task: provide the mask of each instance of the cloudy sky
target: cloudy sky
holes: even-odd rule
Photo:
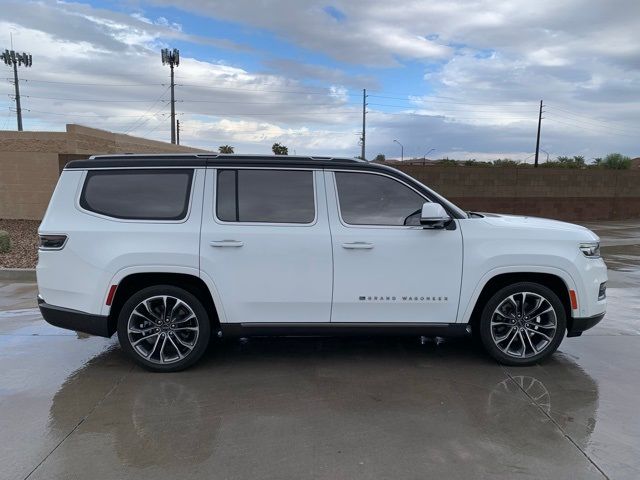
[[[490,159],[504,156],[530,161],[534,150],[539,100],[545,101],[541,148],[552,156],[581,154],[589,159],[616,151],[633,156],[640,155],[640,8],[639,0],[531,0],[419,1],[358,0],[340,1],[274,0],[87,1],[73,2],[0,0],[4,8],[0,28],[1,48],[10,48],[10,32],[16,50],[33,53],[33,67],[20,69],[25,130],[63,130],[65,123],[73,123],[169,141],[169,69],[160,63],[160,48],[180,48],[181,62],[176,71],[176,96],[182,143],[211,150],[228,143],[240,153],[268,153],[273,142],[288,144],[291,153],[354,156],[360,153],[362,89],[367,88],[367,158],[380,153],[399,158],[401,142],[406,157],[437,157]],[[10,68],[3,65],[4,73],[0,78],[0,129],[16,128]]]

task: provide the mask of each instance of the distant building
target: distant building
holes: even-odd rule
[[[204,150],[86,127],[68,123],[65,132],[11,131],[0,131],[0,218],[41,220],[60,173],[67,162],[97,154],[120,153],[159,153],[204,152]]]

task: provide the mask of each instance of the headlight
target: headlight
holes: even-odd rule
[[[579,246],[580,249],[585,256],[591,258],[600,258],[600,246],[599,242],[590,242],[588,243],[581,243]]]

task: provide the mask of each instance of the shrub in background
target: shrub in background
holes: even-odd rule
[[[493,166],[505,167],[506,166],[510,167],[513,166],[519,166],[522,164],[518,161],[507,158],[504,159],[498,159],[493,161]]]
[[[10,251],[11,245],[10,238],[8,232],[1,230],[0,231],[0,253],[6,253]]]
[[[623,155],[619,153],[611,153],[604,157],[598,164],[599,165],[609,169],[629,169],[631,166],[631,158]]]
[[[540,164],[541,167],[548,168],[586,168],[586,164],[584,156],[579,155],[571,157],[565,156],[558,156],[555,161],[548,161]]]

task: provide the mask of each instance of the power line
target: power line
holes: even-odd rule
[[[42,80],[32,79],[20,79],[20,81],[28,83],[29,82],[41,83],[54,84],[66,85],[85,86],[96,86],[119,87],[139,87],[160,86],[164,86],[164,83],[139,83],[131,84],[133,83],[125,84],[97,83],[74,82],[60,81]]]
[[[589,117],[584,116],[575,114],[563,109],[556,107],[550,106],[551,112],[552,113],[561,117],[568,118],[576,118],[578,123],[590,124],[596,127],[602,128],[604,127],[611,128],[616,122],[607,122]],[[626,131],[627,133],[631,133],[635,130],[629,130],[628,127],[625,127],[620,124],[617,125],[612,127],[616,129],[620,131]],[[557,110],[565,113],[557,113],[552,110]],[[638,135],[640,135],[640,131],[636,131]]]
[[[113,114],[109,115],[103,114],[81,114],[69,113],[51,112],[29,109],[22,109],[24,110],[35,113],[54,115],[60,116],[71,117],[82,117],[95,118],[126,117],[138,117],[141,115],[131,115]],[[160,114],[164,116],[168,114]]]
[[[378,106],[396,108],[400,108],[418,110],[424,110],[429,107],[423,106],[410,106],[391,104],[369,103],[367,105]],[[500,105],[495,105],[494,107],[495,109],[486,110],[482,109],[472,109],[473,112],[480,112],[499,113],[498,109],[503,107]],[[457,112],[462,111],[458,108],[441,108],[439,107],[432,110],[439,111],[446,111]],[[524,114],[524,112],[515,112],[513,113]]]
[[[139,124],[140,120],[150,112],[155,106],[156,104],[162,100],[167,91],[171,87],[166,87],[161,94],[145,112],[135,121],[133,123],[130,128],[128,128],[124,133],[128,133],[140,127],[146,123],[148,119]],[[154,113],[158,114],[159,110]]]
[[[602,128],[593,127],[585,125],[579,127],[574,123],[565,122],[554,117],[544,117],[550,121],[556,122],[565,125],[577,128],[591,129],[591,131],[602,133]],[[625,133],[620,133],[613,131],[608,131],[607,134],[610,135],[624,136],[627,137],[638,138],[638,135],[629,134]]]
[[[66,101],[89,102],[112,103],[146,103],[150,100],[127,100],[105,99],[96,99],[76,98],[48,97],[29,95],[23,95],[23,97],[28,98],[40,99],[55,100]]]

